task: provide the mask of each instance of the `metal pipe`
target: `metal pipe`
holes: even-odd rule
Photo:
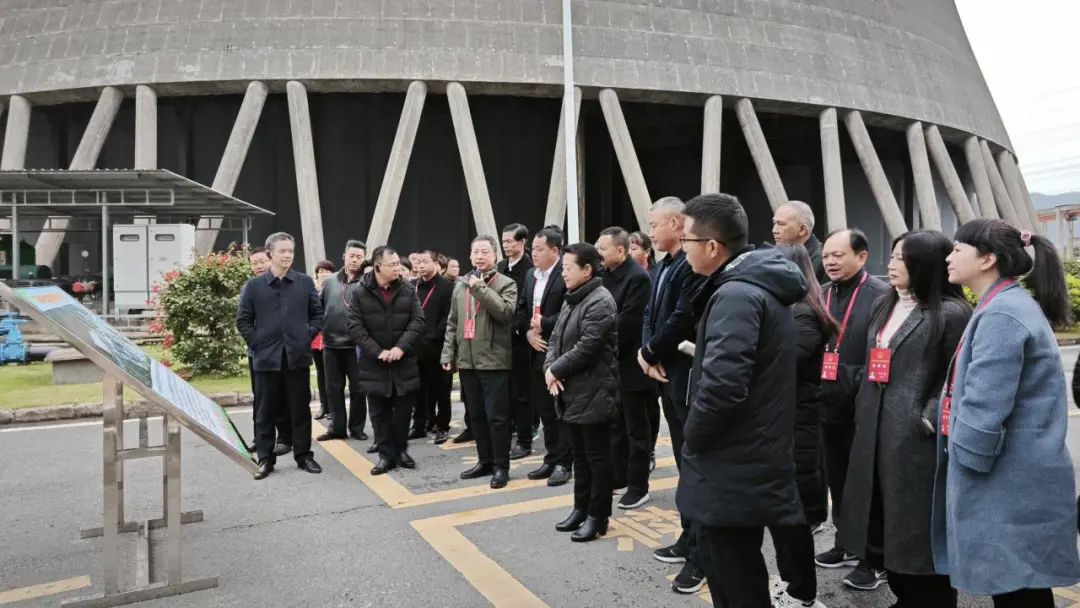
[[[102,316],[107,319],[109,312],[109,275],[109,208],[107,203],[101,207],[101,217],[102,224],[101,228],[102,286]]]

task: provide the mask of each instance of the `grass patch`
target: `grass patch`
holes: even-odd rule
[[[1080,325],[1077,325],[1070,328],[1064,330],[1056,331],[1055,335],[1058,340],[1067,339],[1080,339]]]

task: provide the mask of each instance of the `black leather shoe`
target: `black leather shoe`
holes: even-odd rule
[[[320,411],[314,418],[316,420],[322,420],[328,417],[328,413],[324,411]]]
[[[493,489],[499,489],[505,487],[507,484],[509,479],[508,470],[495,467],[490,482],[490,487]]]
[[[551,487],[560,486],[565,484],[572,478],[572,474],[570,470],[560,465],[557,465],[547,481],[547,485]]]
[[[487,476],[492,474],[492,469],[491,465],[482,465],[478,463],[478,464],[460,474],[460,479],[474,479]]]
[[[531,480],[538,480],[547,479],[551,476],[555,469],[555,465],[544,463],[538,468],[528,473],[527,478]]]
[[[374,443],[368,448],[367,447],[366,453],[370,454],[377,453],[378,451],[378,445]]]
[[[312,474],[321,474],[323,471],[320,465],[312,458],[306,458],[298,463],[298,468]]]
[[[253,476],[255,480],[261,480],[267,477],[274,469],[274,464],[267,460],[266,460],[259,463],[259,467],[257,471]]]
[[[567,518],[555,525],[555,530],[562,532],[568,532],[576,530],[587,520],[587,514],[585,510],[574,509]]]
[[[606,535],[608,528],[608,518],[596,518],[589,516],[581,527],[571,535],[572,542],[588,542],[596,539],[597,537]]]
[[[423,430],[418,428],[413,430],[409,433],[408,438],[410,440],[420,439],[424,439],[427,437],[427,433]]]
[[[395,468],[397,464],[392,461],[380,458],[379,462],[372,468],[370,472],[372,476],[382,475]]]
[[[275,456],[280,456],[288,454],[292,451],[292,446],[279,441],[275,444],[273,452]]]
[[[400,453],[398,460],[399,464],[404,468],[411,469],[416,469],[416,462],[408,453],[404,451]]]
[[[518,460],[530,456],[532,453],[531,447],[526,447],[518,444],[514,446],[514,447],[510,453],[509,458],[511,460]]]
[[[446,443],[449,438],[447,432],[438,430],[435,433],[434,445],[441,445]]]
[[[364,432],[354,433],[356,432],[350,432],[350,436],[354,439],[361,441],[365,441],[369,439],[369,436]]]
[[[316,437],[316,441],[342,440],[346,439],[346,435],[338,435],[331,432],[326,432]]]
[[[467,428],[461,433],[452,439],[452,443],[456,444],[460,444],[469,442],[474,440],[474,436],[471,429]]]

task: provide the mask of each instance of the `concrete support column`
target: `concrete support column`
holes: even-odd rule
[[[94,169],[122,101],[123,96],[119,89],[112,87],[104,87],[68,169],[83,170]],[[56,268],[56,257],[63,242],[68,221],[67,217],[55,217],[49,223],[58,232],[41,232],[35,245],[37,265],[47,265],[54,269]]]
[[[979,145],[987,175],[995,202],[1000,215],[1005,221],[1019,229],[1029,229],[1032,227],[1024,222],[1020,215],[1016,210],[1006,188],[1002,177],[999,172],[988,144],[985,140],[979,140]]]
[[[326,258],[318,183],[306,86],[297,81],[289,81],[286,86],[299,205],[304,252],[303,268],[304,272],[310,272],[315,263]]]
[[[827,108],[820,113],[819,118],[825,197],[827,216],[827,227],[830,232],[847,227],[845,199],[837,113],[835,108]]]
[[[859,111],[851,111],[845,114],[844,121],[858,157],[884,220],[892,238],[897,238],[908,231],[907,225],[887,178],[876,151]]]
[[[1030,196],[1030,191],[1026,184],[1026,181],[1021,170],[1020,169],[1017,161],[1013,157],[1013,163],[1023,196],[1025,203],[1033,222],[1040,234],[1045,232],[1042,228],[1037,219],[1037,215]]]
[[[398,205],[426,97],[427,87],[425,83],[413,80],[409,85],[387,165],[381,185],[366,243],[371,250],[387,243]]]
[[[978,140],[975,136],[969,136],[965,141],[964,146],[965,154],[977,198],[981,216],[985,218],[1000,219],[995,204],[988,177],[987,170],[983,161],[982,153],[979,147]]]
[[[0,170],[25,169],[25,159],[28,141],[31,111],[31,104],[26,98],[18,95],[12,95],[9,100],[2,156],[0,156]]]
[[[565,131],[564,120],[565,112],[560,112],[555,152],[553,162],[545,213],[544,225],[553,225],[566,226],[566,217],[567,199]],[[575,127],[579,124],[581,97],[581,91],[580,87],[574,87],[575,119]],[[582,191],[579,187],[578,201],[579,215],[582,208]],[[583,227],[583,223],[579,222],[579,227]],[[581,140],[577,136],[576,141]],[[581,177],[579,170],[579,182]]]
[[[607,126],[639,227],[643,231],[648,231],[648,217],[652,202],[628,128],[617,94],[613,89],[602,89],[599,94],[599,100]]]
[[[960,224],[966,223],[977,217],[969,204],[963,185],[960,180],[944,142],[936,125],[928,125],[924,131],[926,141],[930,155],[944,184],[954,211]]]
[[[701,189],[702,194],[720,192],[723,98],[717,95],[708,98],[704,107],[704,117]]]
[[[135,146],[134,169],[158,169],[157,148],[158,127],[157,116],[157,97],[155,92],[150,86],[140,85],[136,88],[135,114]]]
[[[745,98],[741,98],[736,103],[736,113],[738,120],[764,188],[768,200],[773,211],[788,202],[788,198],[751,101]]]
[[[916,197],[920,210],[921,224],[924,229],[941,230],[941,218],[936,196],[924,134],[922,122],[915,122],[910,124],[906,131],[910,159],[915,185]]]
[[[499,240],[500,234],[495,219],[476,137],[475,130],[466,92],[463,86],[457,82],[450,82],[447,87],[447,95],[457,143],[463,167],[468,192],[478,235],[487,235]],[[497,259],[502,259],[501,247],[496,247]]]
[[[263,82],[254,81],[249,84],[213,181],[212,188],[225,194],[232,195],[244,163],[268,93],[267,87]],[[201,254],[209,253],[215,243],[221,223],[221,219],[204,217],[200,219],[196,236],[196,248]]]
[[[1002,176],[1014,208],[1021,218],[1033,231],[1040,228],[1032,208],[1028,205],[1026,193],[1021,187],[1018,168],[1011,154],[1007,151],[1001,151],[996,158],[996,163]]]

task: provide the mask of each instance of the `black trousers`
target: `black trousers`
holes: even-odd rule
[[[806,602],[816,599],[817,594],[816,568],[814,563],[815,549],[812,532],[809,525],[797,526],[770,526],[769,531],[775,548],[777,565],[781,580],[788,582],[787,593],[794,598]]]
[[[367,413],[366,397],[359,387],[359,366],[354,348],[324,348],[324,357],[327,391],[332,423],[331,429],[335,435],[344,436],[347,430],[355,435],[364,432]],[[346,379],[348,380],[350,399],[348,416],[346,416],[345,401],[345,387]]]
[[[556,413],[554,400],[547,388],[544,377],[543,362],[540,358],[535,358],[530,371],[532,400],[543,424],[543,435],[546,452],[544,459],[545,464],[562,466],[570,471],[573,467],[573,456],[568,432]]]
[[[949,577],[940,575],[912,575],[888,571],[888,583],[891,590],[898,600],[892,607],[897,608],[955,608],[957,604],[957,592],[951,586]]]
[[[656,402],[655,388],[636,391],[623,390],[620,395],[622,415],[612,422],[612,443],[613,485],[617,488],[625,487],[631,492],[642,495],[648,493],[649,485],[649,460],[652,448],[652,437],[648,409],[650,401]]]
[[[395,394],[388,396],[371,394],[367,396],[369,404],[374,435],[380,458],[390,461],[397,461],[400,454],[407,451],[407,440],[409,432],[409,422],[415,400],[413,395],[401,395]]]
[[[282,371],[262,372],[255,372],[256,393],[255,414],[255,444],[259,461],[277,462],[273,452],[275,440],[275,414],[283,408],[290,412],[293,453],[297,463],[312,456],[311,448],[310,377],[310,367],[305,367],[295,370],[288,370],[284,363]]]
[[[1055,605],[1053,594],[1051,589],[1024,589],[1008,593],[993,596],[994,608],[1053,608]]]
[[[312,350],[313,361],[316,368],[318,395],[320,403],[320,412],[324,414],[329,414],[328,393],[326,383],[325,367],[322,350]]]
[[[491,371],[490,370],[458,370],[462,388],[467,395],[465,402],[468,409],[470,424],[475,438],[478,456],[478,464],[485,466],[492,465],[498,468],[509,470],[510,435],[509,430],[509,386],[510,372],[506,370]]]
[[[648,417],[650,426],[651,436],[651,447],[650,454],[655,453],[655,448],[658,438],[660,427],[660,413],[661,409],[659,395],[657,389],[652,389],[647,408]]]
[[[854,422],[837,424],[832,423],[822,424],[823,447],[824,457],[829,490],[832,500],[832,519],[837,526],[842,525],[839,517],[848,467],[850,460],[850,454],[854,436]]]
[[[694,529],[697,536],[697,544],[714,606],[726,608],[771,608],[772,602],[769,593],[768,571],[761,550],[764,527],[733,528],[729,527],[710,527],[695,523]]]
[[[450,428],[451,410],[451,375],[442,368],[438,357],[426,357],[418,360],[421,385],[421,389],[417,397],[413,417],[413,429],[427,430],[430,426],[439,431],[448,432]]]
[[[277,441],[287,445],[292,445],[292,423],[288,408],[282,401],[277,404],[278,409],[273,414],[273,422],[277,435]],[[253,366],[253,358],[248,356],[249,375],[253,397],[253,402],[257,404],[259,396],[258,386],[256,380],[256,375]]]
[[[533,433],[533,419],[535,415],[533,411],[533,403],[531,397],[530,359],[518,360],[514,359],[510,376],[510,402],[509,421],[517,435],[517,443],[526,448],[531,448]]]
[[[688,415],[687,392],[689,380],[689,369],[678,366],[666,366],[669,382],[660,385],[662,408],[667,421],[673,450],[677,468],[681,469],[682,455],[682,448],[684,441],[684,429]],[[700,561],[697,557],[697,535],[693,530],[694,523],[684,518],[682,522],[682,532],[676,543],[682,552],[688,556],[688,562],[700,566]]]
[[[586,511],[588,515],[597,518],[606,518],[611,515],[612,499],[612,478],[610,436],[610,423],[588,424],[579,424],[567,423],[565,426],[572,448],[575,473],[574,480],[574,508]]]

